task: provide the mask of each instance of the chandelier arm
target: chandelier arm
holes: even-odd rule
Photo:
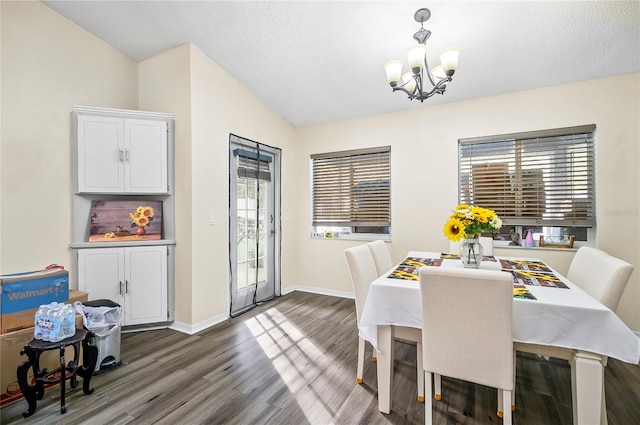
[[[400,86],[401,87],[393,87],[393,92],[400,91],[401,91],[407,94],[411,100],[414,96],[414,94],[410,92],[406,89],[404,87]]]
[[[427,55],[425,51],[424,63],[425,65],[424,71],[427,75],[430,82],[433,87],[437,86],[433,79],[431,73],[428,63],[427,59]]]
[[[426,93],[422,92],[418,95],[417,95],[412,98],[416,98],[422,102],[423,101],[431,97],[436,94],[444,94],[446,88],[446,84],[452,80],[451,76],[441,80],[435,85],[433,89]]]

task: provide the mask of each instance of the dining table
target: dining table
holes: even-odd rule
[[[573,424],[590,424],[607,423],[604,396],[604,368],[609,357],[633,364],[640,363],[640,340],[615,313],[565,277],[539,259],[499,256],[486,256],[478,268],[489,270],[501,270],[514,275],[514,295],[512,325],[514,342],[520,347],[545,347],[561,349],[569,353],[572,371]],[[393,346],[395,326],[422,328],[422,314],[419,275],[419,268],[425,266],[454,267],[462,268],[463,264],[457,256],[438,252],[410,251],[403,261],[384,273],[370,285],[359,324],[359,336],[372,344],[377,353],[378,399],[380,412],[389,413],[391,409],[391,391],[393,380]]]

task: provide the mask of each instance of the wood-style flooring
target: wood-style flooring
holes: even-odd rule
[[[387,416],[377,410],[375,363],[371,362],[371,346],[367,348],[364,383],[358,386],[355,381],[357,346],[356,316],[353,300],[299,292],[295,292],[264,304],[242,315],[191,336],[167,329],[123,334],[121,348],[122,367],[92,378],[93,395],[84,395],[80,386],[67,392],[67,413],[60,414],[59,388],[48,388],[33,417],[23,419],[22,413],[27,407],[24,400],[0,409],[1,424],[39,425],[71,424],[253,424],[424,424],[424,404],[416,401],[415,345],[397,342],[392,412]],[[570,369],[566,362],[517,354],[517,397],[513,423],[517,425],[572,424]],[[501,420],[496,416],[497,394],[493,389],[443,377],[443,401],[434,401],[434,420],[436,424],[500,424]],[[608,419],[610,425],[640,424],[640,367],[611,359],[605,372]]]

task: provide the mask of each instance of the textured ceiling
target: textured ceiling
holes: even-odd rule
[[[432,2],[392,1],[44,1],[45,4],[136,61],[144,60],[186,42],[193,43],[285,120],[297,127],[451,102],[640,71],[640,1],[496,1],[436,1]],[[420,27],[413,19],[414,11],[427,6],[433,14],[424,26],[433,33],[427,44],[430,66],[437,64],[437,52],[446,47],[459,47],[461,52],[458,70],[444,95],[431,98],[422,103],[407,100],[404,94],[390,92],[382,64],[391,59],[406,60],[405,49],[413,43],[412,36]]]

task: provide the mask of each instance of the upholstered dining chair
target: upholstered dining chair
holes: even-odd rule
[[[378,276],[380,276],[392,268],[393,264],[390,253],[385,244],[383,240],[376,240],[367,244],[373,256]]]
[[[571,263],[566,277],[615,313],[623,292],[634,268],[631,264],[610,255],[605,252],[595,248],[584,246],[578,249]]]
[[[571,263],[567,274],[567,278],[615,313],[623,292],[634,268],[631,264],[610,255],[605,252],[595,248],[584,246],[578,249]],[[514,347],[516,351],[531,353],[546,357],[552,357],[562,359],[571,362],[573,350],[566,348],[521,343],[515,342]],[[602,393],[602,423],[606,423],[606,407],[603,386]],[[515,398],[512,398],[512,409],[515,409]]]
[[[357,323],[359,328],[361,315],[363,310],[366,297],[368,293],[369,286],[378,276],[377,271],[372,253],[368,245],[365,244],[344,250],[351,278],[355,298]],[[397,326],[395,330],[396,339],[400,339],[410,341],[416,343],[417,359],[418,401],[424,401],[424,387],[422,365],[422,353],[421,334],[420,330],[416,328],[403,327]],[[365,348],[365,339],[359,338],[356,382],[362,383],[363,379]]]
[[[509,405],[514,384],[515,368],[512,331],[513,281],[509,274],[498,271],[432,267],[421,267],[420,272],[420,282],[423,324],[422,328],[423,360],[425,388],[425,424],[433,424],[432,378],[433,373],[496,388],[498,392],[499,405]],[[503,424],[511,424],[512,414],[510,409],[504,409]]]
[[[489,256],[493,255],[493,239],[490,237],[484,237],[479,237],[479,241],[483,248],[484,255]],[[453,254],[459,254],[460,248],[460,242],[450,241],[449,252]]]

